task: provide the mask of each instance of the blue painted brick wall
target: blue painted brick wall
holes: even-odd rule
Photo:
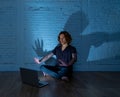
[[[0,71],[15,71],[19,69],[19,67],[27,67],[37,69],[39,70],[39,65],[36,65],[33,60],[34,57],[43,57],[48,53],[58,44],[57,37],[60,31],[65,30],[69,31],[73,39],[72,44],[77,48],[78,56],[78,60],[74,66],[74,70],[79,71],[120,71],[120,16],[120,1],[118,0],[0,0]],[[54,65],[55,61],[55,56],[46,62],[46,64]]]

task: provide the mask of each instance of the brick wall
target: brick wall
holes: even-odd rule
[[[120,69],[120,26],[120,6],[119,8],[120,0],[1,0],[0,3],[0,71],[18,70],[22,66],[38,69],[39,71],[39,66],[34,63],[33,58],[36,57],[41,57],[45,55],[51,51],[58,43],[57,38],[58,33],[63,30],[69,31],[72,36],[73,40],[72,44],[77,48],[78,56],[78,61],[74,66],[74,70],[85,71],[119,71]],[[55,61],[53,57],[45,63],[48,64],[53,65]]]

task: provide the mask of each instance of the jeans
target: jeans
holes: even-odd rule
[[[59,79],[64,76],[69,77],[71,77],[72,73],[72,66],[64,67],[66,66],[53,66],[45,65],[41,65],[40,68],[41,71],[44,72],[53,77]]]

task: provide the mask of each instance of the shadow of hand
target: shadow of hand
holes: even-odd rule
[[[40,41],[38,38],[36,41],[35,39],[35,46],[32,46],[33,49],[38,56],[38,57],[43,56],[47,53],[43,51],[43,40]]]
[[[34,50],[38,57],[41,57],[46,55],[52,51],[44,51],[43,48],[43,40],[40,41],[38,38],[36,41],[35,39],[35,45],[32,46],[33,50]],[[44,63],[54,66],[52,65],[56,65],[56,59],[53,57],[51,58]]]

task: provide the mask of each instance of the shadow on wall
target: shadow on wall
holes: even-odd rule
[[[120,54],[113,57],[109,56],[105,59],[101,59],[93,61],[87,61],[89,54],[91,46],[98,47],[100,47],[102,44],[110,42],[119,41],[120,41],[120,32],[116,32],[116,34],[114,31],[114,34],[109,34],[106,32],[92,32],[91,34],[83,35],[82,34],[83,32],[89,24],[89,21],[87,17],[84,13],[85,12],[80,11],[76,11],[78,12],[73,13],[68,19],[64,27],[64,30],[69,31],[72,36],[73,39],[72,44],[77,48],[78,56],[78,63],[83,65],[92,64],[107,64],[105,63],[110,64],[108,63],[113,64],[114,62],[115,59],[116,61],[116,57],[119,61],[120,59]],[[38,56],[39,57],[44,56],[52,51],[47,52],[49,51],[44,51],[43,48],[43,40],[40,41],[38,38],[36,41],[35,39],[35,46],[33,46],[33,49]],[[54,57],[49,60],[45,62],[47,63],[45,64],[49,64],[54,65],[55,63],[56,62]],[[117,47],[120,48],[120,46]],[[100,53],[99,51],[98,54]],[[120,52],[120,49],[119,50]]]
[[[115,33],[110,35],[104,32],[94,32],[94,33],[86,35],[79,35],[78,38],[80,40],[75,40],[80,42],[79,43],[78,45],[77,43],[78,47],[77,45],[78,49],[79,57],[81,64],[113,64],[116,62],[113,60],[116,60],[116,58],[112,56],[107,56],[107,58],[102,59],[104,58],[94,61],[87,61],[90,51],[90,49],[93,45],[95,49],[96,48],[97,48],[101,46],[105,43],[112,42],[120,40],[120,36],[119,38],[120,34],[119,33]],[[102,52],[101,52],[96,52],[97,54],[98,57]],[[104,49],[103,48],[103,53],[105,53]],[[113,51],[110,55],[115,52]],[[101,55],[105,55],[107,54],[103,54]],[[107,49],[106,47],[105,49]],[[114,50],[114,48],[112,49]],[[93,54],[92,56],[94,56]]]
[[[85,12],[80,11],[76,11],[78,12],[73,13],[68,19],[64,27],[64,31],[65,30],[71,33],[73,40],[72,42],[75,47],[77,48],[78,56],[78,60],[79,64],[85,65],[88,64],[105,64],[109,62],[109,63],[112,62],[112,65],[114,61],[111,60],[115,60],[115,57],[107,56],[110,58],[106,59],[102,59],[95,61],[91,61],[87,62],[88,57],[90,50],[91,46],[98,47],[102,45],[104,43],[116,41],[119,41],[120,39],[120,34],[119,32],[112,34],[111,35],[106,33],[107,32],[93,32],[90,34],[86,35],[82,35],[83,32],[89,24],[89,21],[87,17],[84,13]],[[117,58],[119,58],[120,61],[120,55],[118,55]],[[120,52],[120,49],[119,50]],[[99,55],[99,52],[98,53]]]
[[[44,44],[42,39],[41,42],[38,38],[36,41],[35,39],[35,46],[32,46],[33,50],[34,50],[38,57],[43,57],[50,53],[52,51],[45,51],[43,50],[43,46]],[[54,65],[56,64],[56,59],[53,57],[51,58],[45,62],[45,64]]]

